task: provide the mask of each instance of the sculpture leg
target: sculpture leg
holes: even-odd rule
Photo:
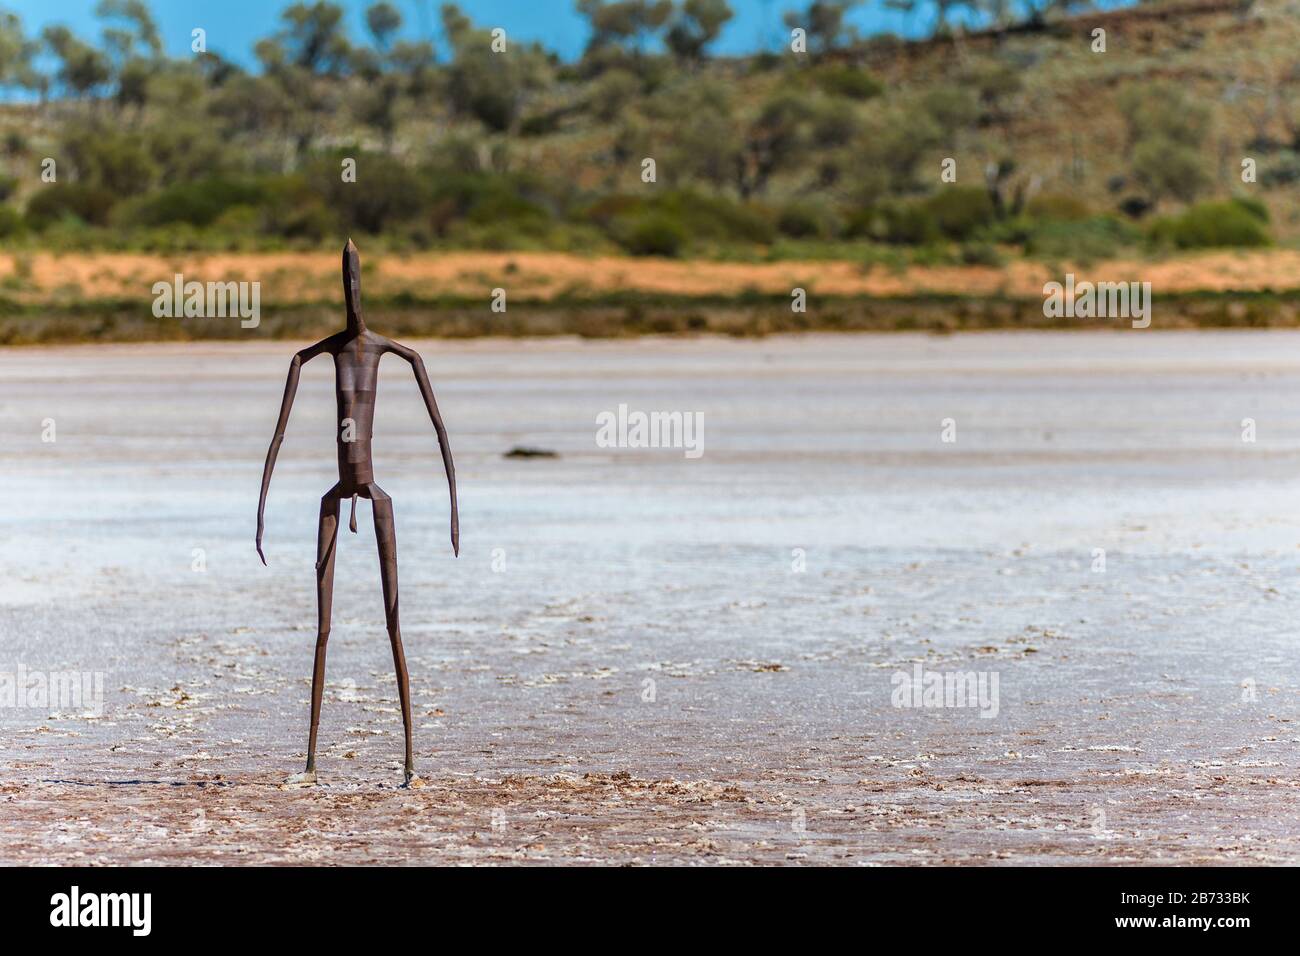
[[[321,500],[318,534],[318,547],[316,568],[318,607],[318,630],[312,680],[310,726],[307,763],[305,773],[290,778],[290,783],[316,783],[315,757],[324,681],[327,644],[331,627],[332,597],[337,537],[341,499],[339,493],[339,486],[335,485]]]
[[[395,530],[391,498],[376,485],[370,485],[379,558],[387,628],[392,648],[405,735],[405,783],[410,784],[415,776],[412,743],[412,724],[409,679],[400,633],[397,562]]]

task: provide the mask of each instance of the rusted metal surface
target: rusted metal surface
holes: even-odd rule
[[[361,309],[359,253],[350,238],[342,254],[342,275],[348,327],[297,353],[292,359],[275,432],[267,453],[258,505],[256,547],[263,564],[264,511],[269,485],[296,393],[302,365],[323,354],[334,357],[337,411],[338,482],[321,498],[316,569],[318,605],[318,633],[313,671],[309,744],[306,769],[294,782],[315,783],[315,755],[331,616],[336,545],[341,501],[352,498],[350,529],[356,532],[355,500],[360,496],[372,501],[387,625],[396,669],[405,735],[405,777],[408,784],[414,776],[409,678],[400,635],[396,540],[392,500],[374,480],[372,453],[373,422],[380,361],[385,354],[395,354],[411,365],[440,445],[450,492],[450,535],[454,554],[459,554],[459,534],[455,471],[448,438],[423,361],[417,352],[367,329]]]

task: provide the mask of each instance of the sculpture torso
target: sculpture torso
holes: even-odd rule
[[[365,331],[341,341],[333,354],[335,365],[337,411],[336,432],[340,486],[342,496],[352,495],[374,481],[372,451],[373,428],[379,361],[390,345],[389,340]]]
[[[410,365],[439,441],[451,499],[451,540],[454,553],[458,554],[459,540],[454,468],[446,433],[422,359],[415,350],[367,330],[361,314],[359,254],[350,239],[342,254],[342,271],[347,317],[347,328],[297,352],[291,362],[280,413],[264,466],[257,516],[256,544],[259,557],[265,563],[262,542],[267,491],[297,389],[302,365],[325,353],[334,357],[336,390],[336,434],[339,482],[326,493],[322,506],[345,497],[364,497],[383,504],[381,511],[391,508],[390,499],[374,481],[372,451],[373,426],[379,363],[384,353],[393,353]],[[377,520],[385,520],[377,511]]]

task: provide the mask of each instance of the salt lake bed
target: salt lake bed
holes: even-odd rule
[[[1109,333],[812,336],[757,339],[419,341],[451,438],[461,491],[461,557],[452,557],[438,447],[407,365],[383,364],[375,433],[376,479],[395,501],[404,639],[412,683],[419,789],[401,789],[401,729],[368,503],[360,503],[357,536],[341,529],[317,788],[284,786],[303,761],[315,626],[315,529],[320,496],[335,482],[333,378],[326,358],[308,364],[268,500],[265,568],[252,548],[258,484],[294,342],[214,343],[0,350],[2,462],[11,501],[0,519],[0,671],[25,678],[0,711],[0,861],[90,863],[556,862],[561,863],[1300,863],[1300,665],[1292,613],[1300,596],[1300,333],[1157,331]],[[598,442],[599,421],[620,408],[694,416],[700,453]],[[33,697],[30,689],[52,674],[89,675],[100,706]],[[555,457],[505,457],[516,446],[555,451]]]

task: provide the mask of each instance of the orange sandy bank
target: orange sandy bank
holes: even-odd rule
[[[505,288],[513,300],[596,297],[626,291],[683,296],[731,296],[749,292],[780,295],[800,286],[815,294],[843,296],[888,296],[929,294],[1038,296],[1054,272],[1042,263],[1018,261],[1004,267],[911,267],[902,271],[850,262],[791,261],[744,263],[580,256],[557,253],[430,252],[415,254],[364,257],[365,290],[373,295],[411,294],[419,298],[489,296],[494,288]],[[152,285],[181,273],[188,279],[261,281],[263,304],[333,301],[337,298],[338,258],[334,253],[205,254],[57,253],[0,254],[0,279],[7,295],[28,303],[151,296]],[[1154,261],[1113,260],[1073,270],[1080,279],[1151,281],[1154,294],[1300,289],[1300,251],[1282,249],[1252,252],[1218,251]]]

